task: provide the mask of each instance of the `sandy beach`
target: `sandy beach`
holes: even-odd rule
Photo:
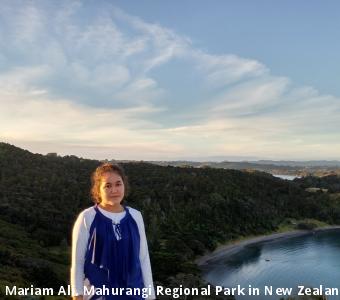
[[[206,254],[197,258],[195,262],[199,267],[203,267],[220,259],[238,252],[247,246],[259,243],[267,242],[275,240],[282,239],[291,238],[301,236],[308,234],[312,234],[316,232],[328,230],[335,230],[340,229],[340,226],[328,226],[324,227],[316,228],[312,230],[296,230],[280,233],[276,233],[268,235],[264,235],[247,239],[241,241],[237,241],[229,243],[225,245],[220,246],[212,252]]]

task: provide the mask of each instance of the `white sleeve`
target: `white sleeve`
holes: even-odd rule
[[[140,212],[139,211],[138,225],[140,237],[140,260],[144,285],[147,288],[151,287],[151,295],[148,295],[147,299],[156,299],[155,294],[155,292],[153,282],[151,266],[149,254],[147,241],[146,236],[144,223],[143,218]]]
[[[83,295],[84,285],[84,270],[85,256],[88,238],[89,238],[89,232],[87,228],[84,215],[82,211],[79,215],[74,225],[72,235],[72,255],[70,280],[72,295],[73,296]]]

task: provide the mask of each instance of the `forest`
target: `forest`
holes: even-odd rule
[[[340,199],[333,194],[339,191],[339,177],[324,182],[311,179],[292,181],[283,180],[263,172],[226,169],[161,166],[143,162],[129,162],[122,164],[129,179],[130,192],[124,203],[141,211],[144,218],[155,284],[174,286],[181,284],[190,287],[205,285],[200,276],[200,270],[194,262],[195,258],[215,249],[219,245],[242,237],[273,232],[288,218],[301,219],[311,218],[331,224],[340,224]],[[0,143],[0,286],[2,294],[6,285],[28,286],[32,285],[56,288],[69,283],[70,254],[72,226],[77,216],[83,209],[93,205],[90,195],[90,175],[101,162],[72,156],[64,156],[35,154],[6,143]],[[305,190],[309,185],[328,186],[329,192],[311,193]],[[7,299],[17,299],[12,296]]]

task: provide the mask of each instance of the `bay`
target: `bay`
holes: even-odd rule
[[[206,266],[204,276],[207,281],[215,285],[220,285],[226,287],[233,287],[240,285],[247,288],[250,286],[260,289],[261,296],[236,296],[236,299],[280,299],[280,296],[264,296],[264,288],[266,285],[274,288],[291,288],[296,292],[298,284],[307,287],[318,287],[322,285],[329,288],[338,288],[340,293],[340,229],[334,230],[320,231],[297,237],[286,238],[255,244],[248,245],[238,252],[232,255],[222,257],[211,265]],[[330,296],[326,299],[340,299],[340,296]]]
[[[300,176],[292,175],[277,174],[273,174],[274,177],[276,177],[287,180],[294,180],[296,178],[300,178]]]

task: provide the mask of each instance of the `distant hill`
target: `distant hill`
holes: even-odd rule
[[[158,165],[167,166],[167,165],[179,167],[209,168],[237,169],[235,170],[255,170],[274,174],[305,176],[311,175],[318,176],[323,176],[333,174],[340,174],[340,161],[304,161],[306,162],[298,161],[279,161],[261,160],[259,161],[249,161],[233,162],[227,161],[215,162],[207,161],[203,162],[191,161],[150,161],[150,162]]]
[[[265,164],[281,166],[302,167],[340,167],[340,161],[334,160],[329,161],[327,160],[322,160],[302,161],[287,161],[281,160],[283,161],[263,160],[260,160],[256,161],[251,161],[251,163],[260,164]]]
[[[200,273],[193,261],[197,256],[214,249],[217,245],[242,236],[261,234],[275,230],[287,218],[313,218],[332,224],[340,224],[340,204],[327,193],[309,193],[298,183],[279,179],[267,173],[256,171],[245,171],[207,167],[203,168],[163,166],[142,162],[122,163],[129,178],[131,192],[125,202],[142,211],[145,222],[153,269],[154,277],[157,282],[169,285],[173,284],[196,285],[200,280]],[[65,156],[33,154],[12,145],[0,143],[0,290],[6,284],[55,286],[68,282],[71,232],[74,220],[81,210],[92,205],[89,195],[91,173],[100,162],[95,160],[82,159],[74,156]]]

